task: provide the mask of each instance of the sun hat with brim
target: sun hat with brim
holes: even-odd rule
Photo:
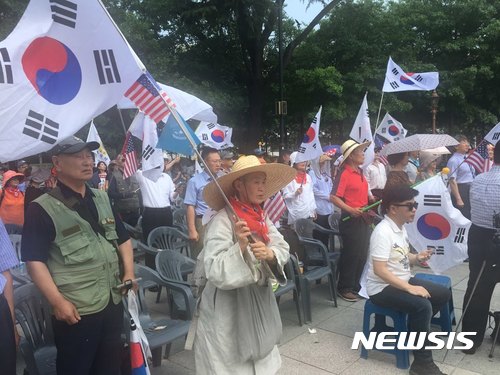
[[[364,147],[365,149],[372,143],[369,141],[365,142],[361,143],[361,144],[353,140],[347,140],[342,144],[341,149],[343,158],[341,162],[341,164],[343,164],[354,150],[360,147]]]
[[[3,185],[6,186],[9,181],[10,180],[15,177],[19,177],[18,178],[21,183],[25,178],[25,175],[21,173],[11,170],[7,170],[3,175]]]
[[[441,157],[441,156],[442,155],[431,152],[423,150],[419,154],[420,168],[423,169],[427,168],[431,163],[437,160]]]
[[[100,144],[95,141],[85,142],[81,139],[75,136],[71,136],[71,137],[64,139],[51,150],[51,155],[68,154],[74,154],[79,152],[86,148],[88,148],[91,152],[99,148]]]
[[[28,178],[28,180],[29,180],[36,183],[42,183],[49,179],[51,174],[51,173],[50,169],[38,168],[36,168],[31,174]]]
[[[233,186],[234,181],[248,174],[258,172],[262,172],[266,174],[266,181],[264,194],[264,198],[267,199],[292,181],[296,175],[296,170],[284,164],[274,163],[261,164],[258,158],[253,155],[240,157],[234,164],[231,172],[218,178],[217,181],[221,187],[227,198],[235,195],[235,190]],[[221,194],[214,181],[205,186],[203,194],[204,200],[211,208],[217,211],[225,207],[225,202]]]

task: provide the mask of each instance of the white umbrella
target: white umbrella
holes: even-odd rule
[[[165,91],[175,104],[177,110],[185,120],[192,119],[190,118],[200,121],[205,121],[213,123],[217,123],[217,116],[213,111],[212,106],[193,95],[173,87],[158,83],[162,89]],[[120,109],[131,109],[136,108],[134,103],[124,96],[116,106]]]
[[[446,134],[416,134],[386,145],[385,145],[381,151],[381,155],[385,156],[387,155],[420,150],[432,149],[443,146],[453,146],[459,143],[456,139]]]

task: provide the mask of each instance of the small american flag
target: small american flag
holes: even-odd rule
[[[175,105],[165,92],[163,91],[150,74],[146,72],[140,76],[138,80],[126,91],[125,96],[131,100],[137,107],[147,115],[156,123],[158,123],[166,117],[170,112],[169,107],[175,107]]]
[[[127,178],[134,174],[137,171],[138,167],[135,148],[131,133],[127,132],[124,144],[122,149],[122,153],[125,159],[124,164],[124,169],[123,178]]]
[[[285,212],[286,210],[286,205],[284,199],[283,200],[280,190],[277,193],[266,200],[264,204],[263,208],[270,220],[274,223],[278,222]]]
[[[466,163],[470,165],[475,169],[477,173],[481,173],[485,171],[486,160],[488,160],[488,153],[487,149],[488,141],[483,140],[469,156],[465,160]]]

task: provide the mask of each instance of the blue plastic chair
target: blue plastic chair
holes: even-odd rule
[[[364,309],[363,333],[367,338],[371,332],[384,332],[388,331],[399,332],[408,332],[407,317],[408,317],[406,313],[387,308],[381,307],[371,302],[371,300],[367,300]],[[401,369],[408,369],[410,365],[409,362],[409,350],[400,350],[396,348],[394,349],[381,350],[381,351],[392,354],[396,356],[397,367]],[[368,350],[363,346],[361,350],[361,358],[368,359]],[[370,329],[370,319],[372,314],[375,314],[375,323],[374,327]],[[394,326],[387,326],[386,317],[390,317],[393,321]],[[372,350],[380,350],[375,348]]]
[[[431,324],[440,326],[443,332],[452,332],[452,325],[456,325],[456,320],[454,310],[453,296],[451,295],[449,301],[439,312],[439,316],[432,317]],[[441,285],[447,288],[452,292],[451,280],[448,276],[431,274],[423,273],[416,273],[415,278],[426,280]]]

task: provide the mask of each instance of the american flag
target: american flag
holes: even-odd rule
[[[466,163],[470,165],[475,169],[477,173],[481,173],[485,171],[486,162],[488,159],[488,153],[487,148],[488,142],[484,139],[469,156],[465,160]]]
[[[280,190],[276,194],[267,199],[264,203],[263,209],[267,214],[270,220],[274,223],[278,222],[285,212],[286,210],[286,205],[284,199],[283,200]]]
[[[124,144],[122,149],[122,153],[125,159],[124,164],[124,169],[123,178],[127,178],[134,174],[138,170],[138,165],[136,156],[136,152],[134,144],[131,133],[127,132]]]
[[[156,123],[157,123],[164,119],[170,112],[169,107],[175,107],[175,105],[165,92],[163,91],[150,74],[146,72],[140,76],[138,80],[126,91],[125,96],[131,100],[137,107],[147,115]]]

